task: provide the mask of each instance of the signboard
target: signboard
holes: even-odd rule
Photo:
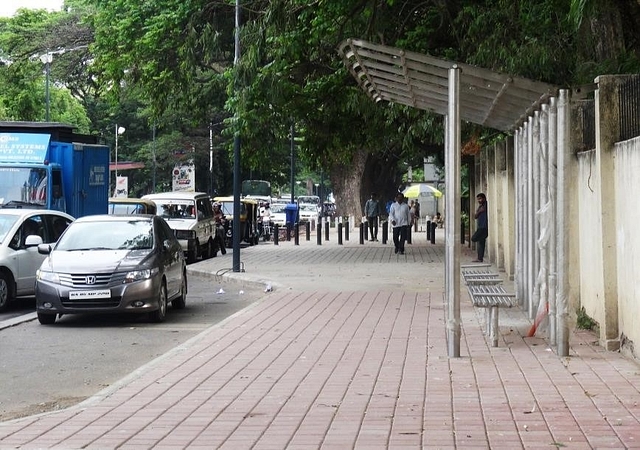
[[[47,156],[47,151],[49,146],[50,134],[20,133],[0,133],[0,160],[7,162],[18,162],[43,163]]]
[[[177,163],[174,167],[172,174],[172,191],[184,191],[195,192],[195,166],[193,161],[182,163]]]
[[[116,182],[116,186],[114,194],[114,197],[128,197],[128,177],[122,176],[118,176]]]
[[[102,186],[105,184],[106,176],[106,167],[103,165],[91,165],[89,171],[89,186]]]

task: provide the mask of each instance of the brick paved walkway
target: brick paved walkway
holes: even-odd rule
[[[242,283],[273,283],[275,290],[256,303],[177,348],[77,407],[0,424],[0,448],[111,449],[352,449],[461,449],[640,448],[640,369],[635,361],[597,347],[593,333],[581,331],[571,335],[571,357],[559,359],[542,338],[524,338],[531,322],[517,309],[501,313],[500,346],[492,349],[483,335],[484,312],[473,308],[463,288],[461,303],[462,334],[460,358],[448,359],[444,324],[443,279],[444,247],[414,236],[414,244],[407,247],[407,258],[394,256],[392,245],[324,242],[322,246],[302,241],[300,247],[284,241],[278,248],[266,243],[240,252],[246,273],[230,273],[231,253],[191,266],[190,273]],[[462,258],[473,259],[468,250]]]

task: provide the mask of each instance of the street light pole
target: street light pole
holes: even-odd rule
[[[126,129],[123,127],[119,127],[116,123],[115,128],[115,179],[116,183],[115,185],[117,190],[118,168],[118,136],[123,134],[124,133]]]
[[[45,121],[48,122],[50,121],[50,93],[49,89],[50,81],[50,64],[52,61],[52,52],[48,52],[40,56],[42,63],[45,64],[45,94],[46,108]]]

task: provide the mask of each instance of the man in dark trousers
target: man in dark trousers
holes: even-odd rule
[[[389,220],[393,228],[393,239],[396,253],[404,254],[405,248],[405,242],[407,238],[407,232],[410,225],[410,213],[409,206],[405,203],[404,195],[399,191],[396,196],[396,202],[391,205],[389,216]]]
[[[487,201],[484,193],[480,193],[476,196],[478,203],[478,207],[475,214],[476,224],[476,230],[471,239],[475,244],[476,242],[478,258],[472,262],[483,262],[487,237],[488,237]]]
[[[370,241],[378,241],[377,237],[378,231],[378,221],[381,210],[380,204],[377,198],[377,193],[372,193],[370,197],[366,202],[364,210],[364,214],[367,219],[369,229],[370,237]]]

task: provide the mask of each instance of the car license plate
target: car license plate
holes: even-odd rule
[[[111,298],[111,291],[108,289],[104,290],[95,290],[85,291],[81,290],[69,291],[69,299],[92,299],[97,298],[95,299]]]

